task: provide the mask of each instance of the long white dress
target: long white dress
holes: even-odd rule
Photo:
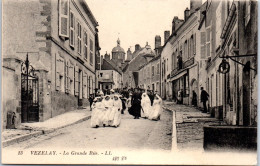
[[[113,97],[114,101],[112,111],[114,116],[113,123],[112,122],[111,126],[116,127],[118,127],[120,125],[121,119],[121,118],[122,102],[120,98],[118,98],[120,97],[116,95]]]
[[[156,97],[155,95],[153,105],[151,108],[151,111],[149,115],[149,119],[152,120],[160,120],[160,116],[162,111],[162,100],[156,93]]]
[[[112,125],[111,120],[113,120],[113,116],[111,116],[112,109],[113,105],[113,98],[111,96],[107,95],[106,95],[103,100],[102,102],[104,105],[104,109],[105,107],[102,118],[102,122],[104,126],[109,126],[111,123]]]
[[[91,107],[92,107],[91,120],[91,127],[98,127],[102,125],[102,114],[104,111],[104,106],[102,102],[102,97],[98,97],[94,99],[94,102]]]
[[[146,93],[143,93],[142,96],[141,102],[142,110],[144,111],[141,111],[142,115],[142,117],[147,118],[149,117],[149,113],[151,110],[151,101],[149,97]]]

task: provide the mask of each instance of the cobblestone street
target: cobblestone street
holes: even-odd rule
[[[47,134],[36,137],[23,142],[6,147],[5,149],[38,149],[73,148],[81,148],[104,149],[143,149],[166,150],[171,150],[172,132],[172,112],[164,110],[161,117],[161,121],[153,121],[146,119],[141,118],[136,120],[126,112],[122,117],[121,125],[117,128],[110,127],[90,128],[90,120],[85,121],[77,124],[60,129],[52,133]]]
[[[210,114],[204,113],[203,113],[199,110],[196,108],[190,106],[173,104],[173,102],[169,102],[165,101],[164,104],[165,107],[175,112],[176,122],[176,124],[177,146],[179,150],[190,149],[198,149],[203,150],[203,137],[204,133],[203,130],[203,126],[208,125],[218,124],[220,123],[217,119],[213,118],[210,117]]]

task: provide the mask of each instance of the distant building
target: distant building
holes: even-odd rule
[[[22,122],[33,122],[44,121],[57,115],[88,105],[88,100],[89,94],[94,93],[95,85],[95,58],[99,50],[97,28],[98,24],[87,4],[84,0],[40,1],[29,1],[19,2],[12,0],[3,2],[3,45],[2,56],[3,60],[2,91],[3,116],[4,128],[6,127],[8,113],[13,111],[16,115],[16,122],[18,126]],[[27,73],[25,68],[26,52],[29,52],[28,56],[31,67],[35,68],[34,72]],[[29,79],[27,85],[27,74]]]
[[[140,67],[148,62],[155,57],[155,53],[151,48],[151,46],[147,43],[145,47],[143,48],[141,48],[139,44],[135,45],[135,50],[133,53],[133,59],[124,66],[123,71],[123,87],[132,88],[134,88],[138,86],[138,72]]]
[[[184,12],[184,21],[174,17],[172,24],[172,33],[171,35],[162,48],[161,59],[162,74],[161,81],[162,90],[161,93],[164,99],[172,100],[176,101],[177,99],[178,92],[181,92],[184,105],[185,104],[191,104],[192,98],[192,91],[194,91],[198,96],[199,92],[198,82],[199,80],[199,76],[198,69],[199,71],[200,54],[199,45],[198,45],[200,37],[198,29],[199,25],[200,15],[199,8],[202,1],[198,2],[193,5],[193,7],[197,7],[195,11],[192,7],[190,10],[195,12],[190,12],[188,8]],[[191,7],[193,3],[193,0],[191,0]]]
[[[120,39],[118,38],[117,42],[117,46],[112,49],[112,61],[115,61],[113,62],[117,64],[118,67],[119,65],[120,69],[125,62],[125,53],[124,49],[120,46]]]
[[[121,89],[122,87],[122,71],[118,68],[116,64],[115,64],[110,60],[103,59],[103,64],[102,62],[101,70],[97,70],[96,74],[98,86],[97,87],[105,92],[105,91],[113,89]]]

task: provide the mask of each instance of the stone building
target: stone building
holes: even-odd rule
[[[112,60],[102,59],[102,61],[101,70],[97,70],[96,73],[97,83],[97,87],[102,90],[103,90],[103,92],[108,90],[115,89],[121,89],[122,87],[122,71]]]
[[[210,41],[206,40],[206,45],[209,44],[210,50],[205,56],[206,60],[205,67],[206,71],[205,86],[210,95],[209,105],[212,116],[222,119],[229,124],[246,126],[251,125],[256,126],[257,122],[257,40],[257,14],[258,10],[256,1],[212,1],[211,4],[207,4],[205,12],[203,14],[204,19],[201,23],[201,30],[207,40],[210,36]],[[224,74],[222,66],[225,65],[229,69]]]
[[[138,85],[140,88],[152,90],[158,94],[160,95],[161,89],[160,75],[161,71],[160,72],[161,66],[160,68],[161,52],[162,48],[161,43],[161,37],[157,35],[155,37],[155,57],[143,65],[139,68],[138,77]]]
[[[180,20],[176,17],[174,17],[172,27],[172,33],[171,35],[164,45],[162,50],[161,57],[162,75],[161,79],[162,85],[162,90],[161,94],[164,99],[172,100],[176,101],[178,92],[182,92],[182,99],[184,104],[191,104],[192,94],[193,90],[198,96],[199,92],[198,86],[199,74],[198,72],[199,68],[198,64],[200,60],[200,52],[198,42],[200,39],[199,31],[198,30],[200,15],[199,9],[201,4],[201,1],[192,6],[193,1],[191,0],[191,10],[187,9],[183,12],[185,17],[184,21]],[[191,14],[190,11],[194,11]]]
[[[117,46],[112,49],[112,61],[114,61],[115,65],[116,63],[121,69],[122,67],[125,62],[125,53],[124,49],[120,46],[120,39],[118,38],[117,42]]]
[[[2,102],[3,106],[3,128],[5,128],[8,120],[6,115],[13,111],[16,115],[16,122],[18,126],[22,122],[29,122],[44,121],[57,115],[88,105],[88,100],[89,94],[93,93],[95,88],[95,57],[99,48],[98,43],[97,28],[98,24],[87,4],[84,0],[74,1],[76,0],[67,0],[53,1],[49,0],[43,1],[36,0],[24,1],[18,1],[11,0],[3,2],[3,48],[2,52],[3,68],[2,78],[3,90]],[[25,62],[27,53],[30,64],[29,71],[35,72],[26,72]],[[34,70],[31,70],[33,66]]]
[[[145,64],[155,57],[155,53],[154,50],[152,50],[150,45],[147,43],[145,47],[141,48],[139,44],[136,44],[135,46],[135,50],[133,53],[133,60],[132,58],[130,62],[127,62],[123,69],[123,87],[132,88],[134,88],[138,86],[138,72],[140,67],[144,64]]]

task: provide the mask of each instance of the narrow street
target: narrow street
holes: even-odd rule
[[[31,149],[29,148],[38,149],[45,149],[52,148],[50,149],[61,148],[82,148],[105,149],[146,149],[150,149],[171,150],[172,132],[172,112],[163,110],[162,115],[160,121],[153,121],[146,119],[133,119],[133,117],[126,112],[122,116],[121,125],[117,128],[112,127],[108,127],[90,128],[90,120],[84,121],[80,123],[60,129],[52,133],[39,136],[20,143],[18,144],[14,144],[5,148],[6,150],[11,149]]]

